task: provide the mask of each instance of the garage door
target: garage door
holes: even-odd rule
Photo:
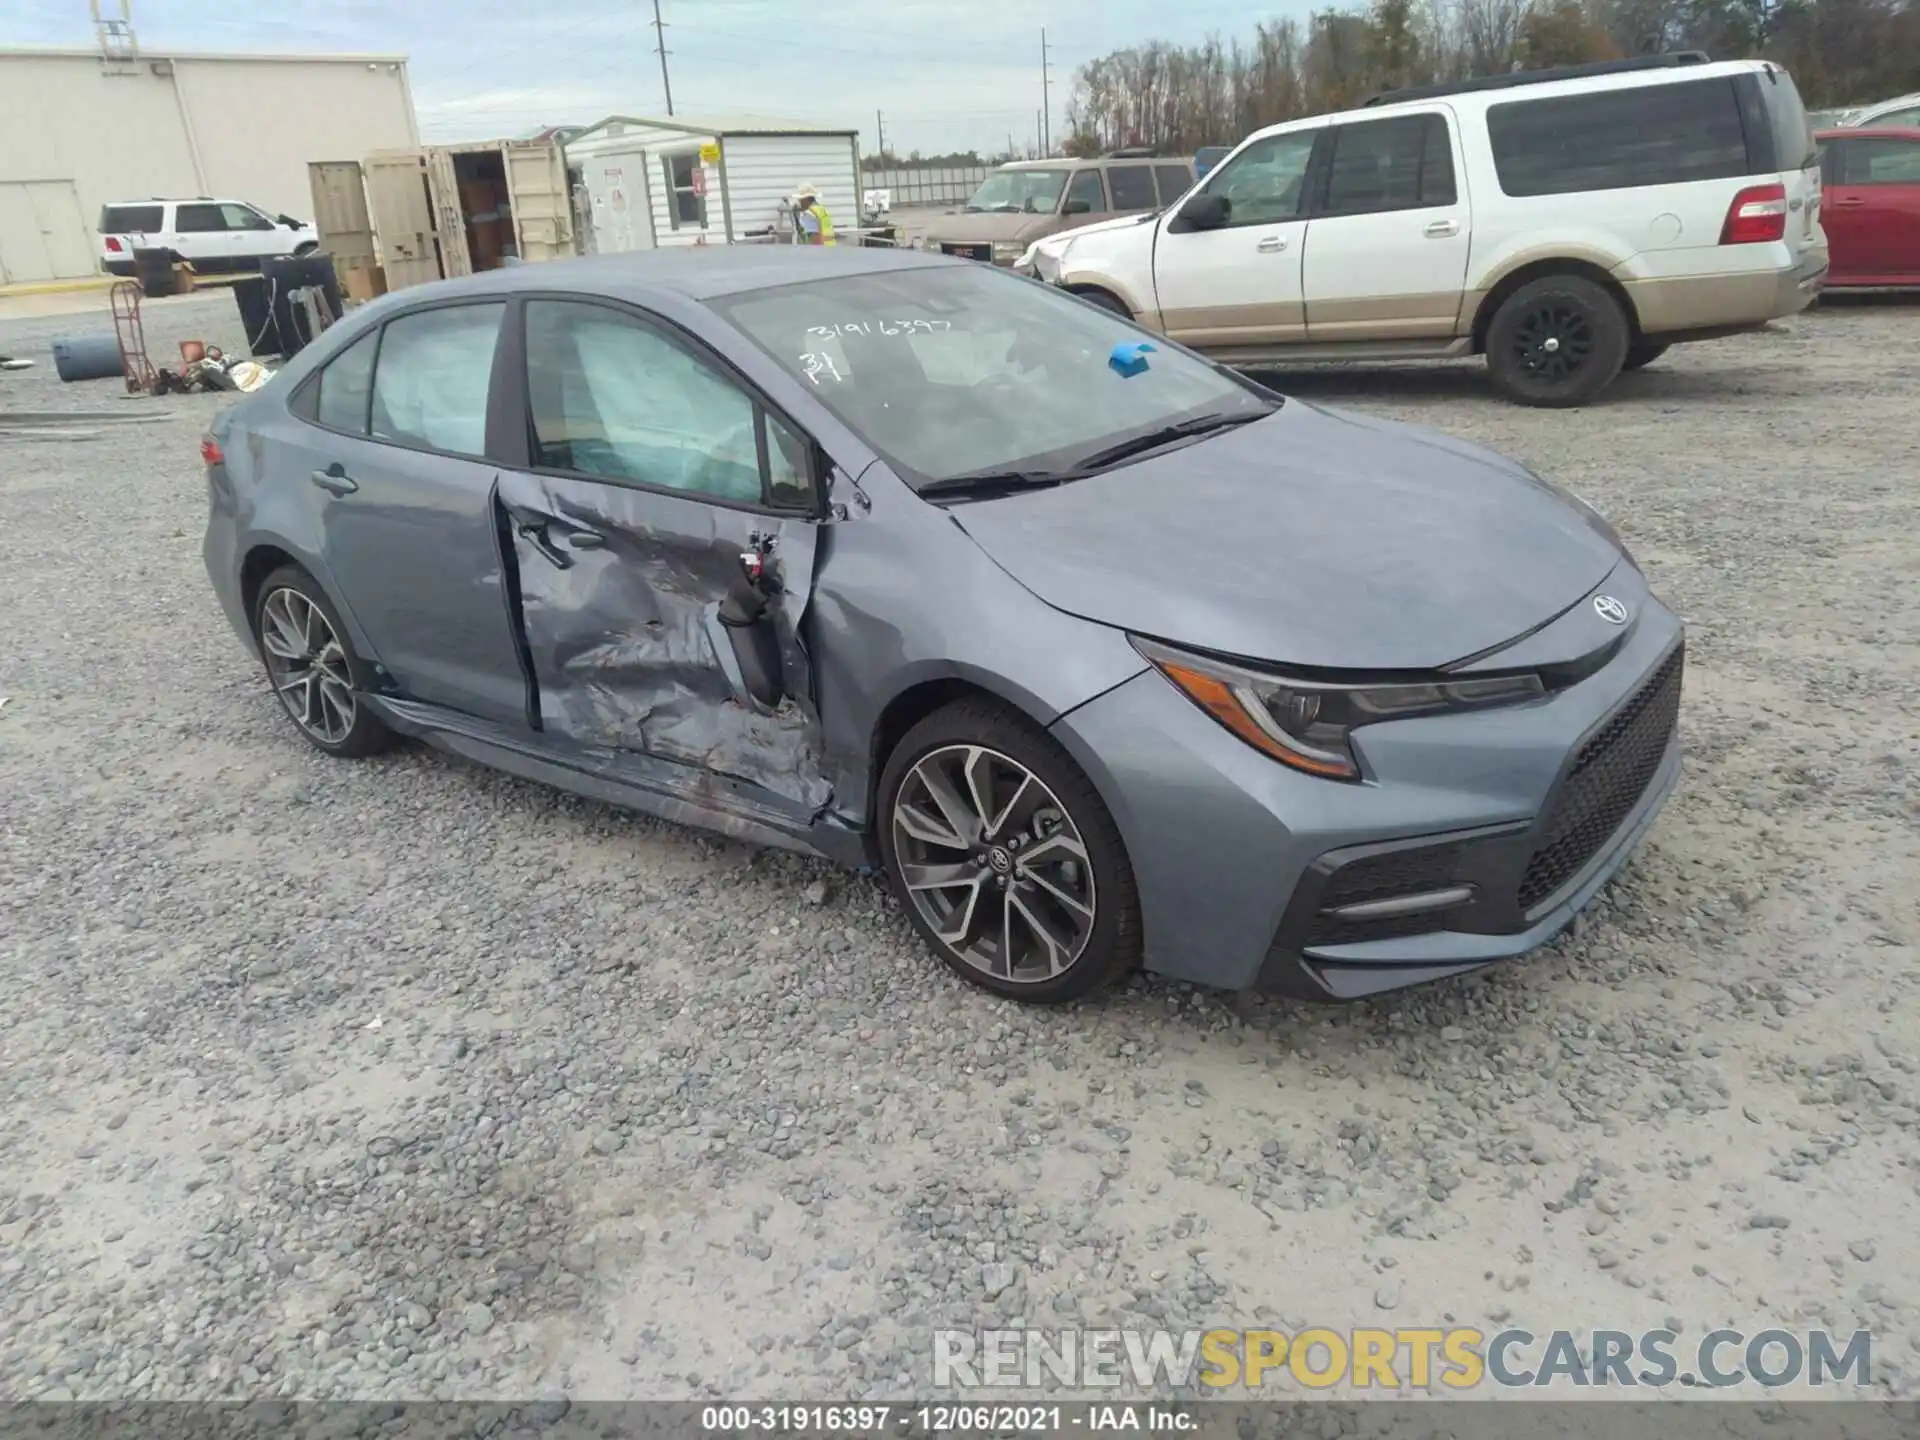
[[[0,283],[22,283],[87,277],[98,272],[91,234],[83,217],[73,182],[66,180],[0,182]]]

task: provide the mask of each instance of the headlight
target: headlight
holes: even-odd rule
[[[995,263],[1011,265],[1021,256],[1025,248],[1017,242],[994,242],[991,247],[992,257]]]
[[[1355,780],[1361,773],[1350,743],[1351,732],[1365,724],[1445,711],[1485,708],[1533,699],[1546,692],[1540,676],[1529,674],[1373,685],[1350,685],[1284,677],[1166,647],[1134,636],[1134,647],[1180,690],[1234,734],[1291,768],[1322,777]]]

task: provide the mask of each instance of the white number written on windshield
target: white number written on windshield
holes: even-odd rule
[[[824,338],[831,338],[842,334],[885,335],[889,336],[952,330],[952,324],[949,320],[884,320],[865,322],[852,322],[840,325],[809,327],[805,334]]]

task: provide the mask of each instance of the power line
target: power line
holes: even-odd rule
[[[667,115],[670,119],[674,113],[667,59],[668,52],[664,42],[664,24],[661,18],[659,0],[653,0],[653,25],[656,31],[657,41],[657,51],[659,55]]]

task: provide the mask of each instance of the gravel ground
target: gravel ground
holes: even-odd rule
[[[1579,413],[1528,412],[1495,401],[1472,368],[1307,373],[1287,382],[1302,395],[1434,425],[1511,451],[1607,510],[1692,633],[1682,723],[1691,768],[1647,846],[1568,938],[1521,964],[1348,1009],[1237,999],[1147,979],[1089,1005],[1038,1013],[969,990],[926,955],[877,882],[613,811],[412,748],[364,765],[328,762],[298,741],[215,608],[199,559],[205,500],[195,443],[218,397],[118,400],[114,384],[58,385],[45,346],[73,317],[0,321],[0,348],[42,363],[0,378],[0,410],[91,407],[166,418],[57,440],[0,440],[0,1078],[0,1396],[894,1397],[930,1391],[934,1326],[1441,1325],[1873,1330],[1875,1386],[1910,1395],[1920,1368],[1920,1129],[1914,954],[1920,939],[1920,310],[1834,306],[1757,336],[1681,349]],[[154,354],[186,335],[237,345],[231,302],[216,296],[154,309]]]

